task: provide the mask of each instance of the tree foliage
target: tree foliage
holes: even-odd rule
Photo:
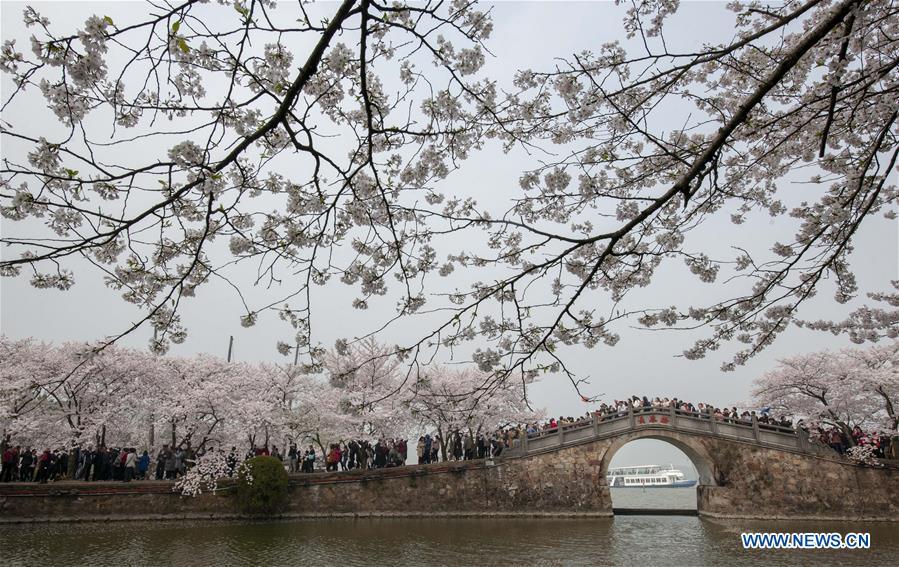
[[[684,355],[699,359],[730,340],[746,346],[722,367],[732,369],[764,349],[797,318],[801,306],[829,279],[840,304],[855,297],[858,285],[849,261],[854,237],[872,215],[894,216],[898,189],[888,180],[899,155],[896,120],[899,8],[890,0],[791,0],[772,6],[732,1],[733,36],[729,41],[669,50],[664,24],[678,12],[679,1],[639,2],[622,8],[626,33],[643,47],[629,52],[615,40],[560,58],[555,69],[521,69],[505,84],[482,74],[493,24],[490,13],[465,0],[417,3],[344,0],[322,22],[308,16],[306,5],[253,0],[205,6],[190,0],[178,5],[156,5],[130,23],[94,14],[76,29],[26,8],[23,21],[34,31],[29,53],[7,40],[0,54],[0,65],[16,86],[4,104],[3,142],[27,149],[5,157],[0,176],[3,217],[15,223],[32,221],[21,235],[3,236],[2,276],[29,275],[35,287],[68,289],[88,263],[102,273],[108,285],[145,313],[126,333],[147,322],[155,329],[153,349],[160,352],[188,336],[179,314],[182,301],[213,281],[225,279],[235,287],[246,327],[274,311],[294,329],[278,347],[285,353],[295,344],[319,364],[324,353],[313,336],[312,289],[338,280],[354,289],[359,310],[386,294],[396,299],[397,314],[381,328],[427,313],[443,315],[416,338],[389,351],[412,368],[440,350],[478,343],[470,358],[499,385],[520,374],[524,381],[547,369],[568,372],[558,350],[562,345],[615,345],[621,324],[706,329]],[[446,188],[446,178],[475,152],[494,145],[550,155],[521,174],[519,195],[507,210],[494,210]],[[719,217],[739,225],[759,213],[792,221],[793,236],[722,256],[688,237]],[[721,295],[697,305],[625,305],[629,293],[657,283],[659,267],[679,262],[702,283],[719,283]],[[864,339],[895,335],[895,315],[870,313],[843,323],[813,324]],[[53,133],[34,132],[18,109],[39,95],[65,128]],[[241,291],[260,282],[281,294],[252,304]],[[436,292],[434,277],[467,274],[473,282]],[[233,281],[235,265],[256,265],[253,282]],[[458,249],[462,233],[487,245]],[[802,186],[801,198],[784,194],[787,182]],[[671,109],[683,122],[670,128]]]
[[[841,428],[849,440],[852,427],[859,426],[866,430],[882,430],[895,433],[899,430],[899,342],[888,343],[863,349],[847,349],[836,352],[824,351],[781,360],[778,367],[755,382],[754,394],[757,405],[773,407],[774,411],[789,414],[814,422],[820,422]]]
[[[114,345],[98,352],[93,344],[81,343],[54,345],[28,340],[15,341],[2,336],[0,344],[0,432],[14,436],[18,444],[38,446],[99,445],[154,448],[166,444],[177,448],[190,444],[196,449],[239,447],[242,453],[246,448],[309,442],[323,446],[341,439],[369,439],[410,436],[436,431],[436,423],[423,418],[421,406],[451,405],[464,397],[467,420],[492,428],[504,420],[529,419],[538,414],[525,411],[519,392],[511,388],[496,393],[478,387],[490,377],[473,370],[434,369],[434,374],[456,394],[452,399],[429,396],[420,380],[404,381],[396,366],[384,366],[382,357],[355,375],[358,381],[337,380],[323,368],[286,365],[233,363],[205,355],[186,357],[159,356]],[[362,366],[361,347],[344,354],[329,353],[330,370]],[[217,461],[209,461],[210,479],[225,463],[221,454]],[[383,351],[385,346],[368,341],[369,357]],[[459,408],[446,408],[450,414]]]

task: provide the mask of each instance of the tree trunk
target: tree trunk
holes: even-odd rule
[[[899,414],[895,411],[895,407],[892,402],[892,401],[882,385],[876,388],[876,392],[883,398],[886,411],[891,421],[891,431],[896,431],[899,426]]]
[[[327,457],[327,453],[323,444],[322,443],[320,436],[317,432],[314,438],[315,443],[318,445],[322,453],[324,459],[328,458]]]
[[[80,438],[81,433],[77,431],[75,440],[69,450],[69,455],[67,465],[66,477],[69,479],[73,479],[76,471],[77,464],[77,460],[76,456],[80,454],[81,443],[79,438]]]

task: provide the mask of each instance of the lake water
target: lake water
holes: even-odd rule
[[[0,527],[0,561],[5,565],[184,565],[303,565],[367,566],[376,565],[584,565],[669,566],[760,565],[767,567],[806,565],[876,566],[896,565],[899,554],[899,523],[788,522],[715,520],[674,516],[619,516],[612,519],[480,518],[464,519],[331,519],[261,522],[223,522],[203,521],[11,525]],[[870,550],[760,551],[743,550],[740,541],[741,531],[810,532],[870,532]],[[612,494],[616,507],[695,507],[694,489],[618,489]]]
[[[680,509],[697,509],[697,498],[695,486],[690,488],[610,488],[613,506],[617,508],[657,508]]]

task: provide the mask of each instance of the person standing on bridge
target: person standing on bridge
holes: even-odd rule
[[[136,449],[132,448],[124,449],[125,453],[124,474],[123,482],[130,482],[134,477],[137,464],[137,460]]]
[[[429,434],[426,434],[423,439],[423,461],[426,465],[431,462],[432,440]]]
[[[138,475],[140,479],[145,480],[146,481],[150,463],[150,459],[148,451],[144,450],[142,454],[138,460]]]
[[[314,449],[312,445],[310,445],[304,455],[302,468],[303,472],[310,473],[314,472],[314,465],[316,457]]]
[[[25,481],[31,479],[33,474],[33,468],[35,457],[30,447],[26,447],[21,456],[20,467],[20,475],[19,480]]]
[[[416,450],[417,462],[419,465],[424,464],[425,458],[424,460],[425,446],[424,437],[420,436],[416,446]]]
[[[326,456],[326,471],[338,471],[338,464],[340,460],[340,452],[337,444],[331,444],[329,450],[328,454]]]
[[[348,444],[342,440],[339,445],[340,455],[340,462],[339,462],[341,470],[345,471],[348,470],[347,464],[349,460],[349,451]]]
[[[14,448],[8,444],[2,453],[2,482],[12,482],[18,475],[17,465],[18,463],[18,447]]]
[[[431,443],[430,459],[429,463],[438,463],[440,458],[440,454],[442,441],[441,437],[436,434]]]
[[[41,455],[38,460],[38,465],[37,474],[35,480],[40,483],[43,484],[47,483],[50,471],[51,459],[51,453],[48,447]]]
[[[289,446],[288,454],[289,468],[289,473],[293,474],[297,472],[297,448],[295,444],[291,442]]]
[[[464,437],[463,445],[464,455],[465,460],[470,460],[474,459],[475,451],[475,445],[471,435],[471,432]]]
[[[492,457],[494,458],[498,457],[502,453],[503,447],[503,443],[498,437],[494,437],[491,442],[491,449]]]
[[[176,465],[177,465],[175,453],[170,449],[168,449],[165,454],[165,461],[164,466],[165,476],[166,480],[171,480],[175,478],[176,470]]]

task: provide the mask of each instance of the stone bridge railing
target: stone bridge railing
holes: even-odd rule
[[[718,437],[752,443],[772,448],[816,454],[835,455],[833,449],[811,441],[806,430],[759,423],[754,416],[751,422],[736,420],[720,420],[708,413],[693,412],[672,408],[663,408],[645,407],[612,414],[593,414],[591,419],[584,419],[528,435],[515,441],[505,456],[521,456],[555,450],[592,441],[610,438],[636,431],[650,429],[659,430],[663,438],[665,430],[681,433]]]

